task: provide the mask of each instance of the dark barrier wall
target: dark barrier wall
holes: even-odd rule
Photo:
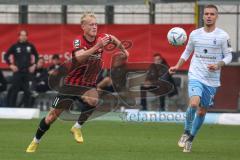
[[[222,73],[221,78],[222,85],[219,89],[217,94],[215,98],[215,105],[213,109],[214,110],[225,111],[237,111],[238,109],[238,103],[240,91],[240,66],[236,66],[232,65],[230,66],[226,66],[222,69]]]

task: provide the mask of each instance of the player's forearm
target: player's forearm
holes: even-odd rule
[[[232,53],[227,53],[229,54],[226,54],[224,59],[223,60],[218,62],[217,64],[218,68],[219,69],[225,65],[230,63],[232,60]]]
[[[182,67],[185,62],[186,61],[182,58],[180,58],[177,64],[176,65],[176,66],[178,69]]]
[[[96,46],[94,46],[91,48],[87,50],[82,50],[84,49],[75,52],[75,54],[76,58],[79,63],[83,62],[88,59],[91,55],[95,54],[96,52],[99,48],[99,47],[95,45]]]
[[[225,64],[225,62],[223,61],[221,61],[217,63],[218,68],[220,68],[224,66]]]
[[[180,58],[184,60],[184,62],[187,61],[194,49],[194,47],[191,41],[191,36],[186,47]]]
[[[128,57],[129,56],[127,51],[123,45],[122,45],[121,41],[116,38],[117,37],[111,36],[112,40],[112,44],[113,42],[124,54]]]
[[[222,64],[225,65],[231,63],[232,59],[232,53],[231,52],[226,54],[225,53],[223,60],[218,63],[222,63],[220,65]]]

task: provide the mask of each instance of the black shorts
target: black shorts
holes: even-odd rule
[[[68,109],[72,107],[74,101],[77,101],[81,103],[84,103],[81,97],[87,91],[94,88],[95,87],[80,86],[64,85],[60,87],[58,91],[58,95],[55,98],[52,105],[52,108],[61,108]]]

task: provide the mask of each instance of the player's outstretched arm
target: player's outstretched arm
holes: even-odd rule
[[[176,71],[180,69],[185,62],[186,61],[182,58],[181,57],[176,65],[169,68],[169,73],[172,74],[176,73]]]
[[[127,58],[129,55],[129,53],[122,44],[120,40],[114,36],[112,35],[111,34],[112,43],[114,43],[125,55]]]
[[[83,62],[89,58],[89,56],[93,55],[94,54],[101,48],[102,48],[110,42],[110,41],[109,37],[102,37],[104,38],[99,38],[97,43],[92,48],[88,49],[85,48],[77,51],[75,51],[76,60],[77,59],[79,63]]]
[[[191,34],[190,34],[188,42],[185,49],[180,58],[177,64],[176,65],[169,68],[169,73],[172,74],[173,74],[182,67],[185,62],[186,61],[187,61],[194,49],[194,45],[192,39],[193,34],[191,31]]]

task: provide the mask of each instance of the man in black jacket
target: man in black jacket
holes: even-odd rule
[[[2,91],[3,92],[6,90],[7,86],[7,82],[2,72],[2,70],[0,70],[0,107],[7,105],[5,103],[5,97],[6,96],[2,95]]]
[[[38,54],[36,49],[34,45],[27,41],[27,31],[22,29],[19,33],[19,38],[18,42],[12,45],[8,50],[4,57],[5,60],[8,65],[13,72],[12,85],[9,90],[7,95],[8,105],[15,108],[16,104],[17,96],[19,91],[22,90],[24,91],[24,106],[26,107],[30,107],[29,104],[30,106],[29,98],[31,94],[29,88],[29,78],[31,74],[32,73],[33,73],[36,67],[36,64],[38,60]],[[10,60],[10,55],[14,56],[13,57],[13,61]],[[32,54],[34,57],[34,61],[32,64]]]
[[[36,69],[33,76],[33,89],[37,92],[41,93],[45,92],[49,90],[48,81],[48,72],[46,68],[44,66],[45,62],[43,57],[40,57],[36,67]]]
[[[7,86],[7,82],[2,72],[2,70],[0,70],[0,93],[6,90]]]

